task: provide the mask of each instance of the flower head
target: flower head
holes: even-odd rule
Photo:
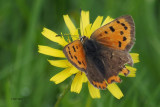
[[[63,70],[52,77],[50,80],[51,81],[55,82],[55,84],[59,84],[72,75],[75,74],[75,76],[72,82],[71,87],[71,92],[73,92],[80,93],[83,83],[88,83],[88,86],[89,92],[92,98],[100,98],[100,90],[94,87],[88,80],[85,74],[85,73],[80,71],[76,68],[66,59],[64,61],[64,59],[62,60],[48,60],[51,65],[56,66],[62,68],[64,68],[64,70]],[[68,15],[63,15],[63,16],[65,23],[69,30],[73,41],[80,37],[78,36],[80,35],[84,35],[88,37],[89,38],[94,31],[100,27],[112,21],[113,19],[108,16],[103,22],[103,16],[98,16],[92,25],[90,22],[89,15],[89,11],[83,11],[81,12],[80,25],[80,32],[81,34],[78,33],[78,28],[75,27]],[[68,43],[63,37],[57,36],[58,35],[54,32],[46,28],[44,28],[42,32],[43,35],[50,40],[57,43],[63,47],[67,45]],[[46,46],[39,45],[39,53],[55,57],[64,58],[65,58],[65,56],[62,50],[56,49]],[[108,84],[107,88],[112,94],[112,95],[118,99],[119,99],[124,96],[123,95],[123,94],[118,86],[114,83],[110,84]],[[136,70],[137,69],[129,66],[126,66],[126,68],[130,70],[130,74],[126,77],[135,77]],[[139,61],[139,54],[135,53],[130,53],[134,63],[138,63]],[[124,74],[120,73],[119,74],[119,75],[124,76]]]

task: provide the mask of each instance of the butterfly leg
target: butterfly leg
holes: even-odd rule
[[[131,72],[126,68],[123,68],[121,72],[122,73],[126,76]]]
[[[108,78],[107,83],[109,84],[113,82],[115,82],[120,83],[121,81],[121,80],[119,76],[112,76]]]

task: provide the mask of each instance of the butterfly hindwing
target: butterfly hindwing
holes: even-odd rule
[[[120,72],[122,72],[126,73],[126,75],[130,72],[123,71],[127,69],[125,69],[125,64],[128,64],[132,66],[133,64],[132,58],[131,57],[127,51],[117,50],[112,49],[110,48],[106,48],[105,46],[105,49],[102,49],[101,52],[100,58],[104,64],[105,70],[105,78],[107,81],[109,85],[110,83],[115,82],[120,83],[121,81],[121,80],[118,75],[119,75]]]
[[[124,71],[128,69],[125,68],[125,64],[133,65],[133,62],[131,58],[131,57],[128,52],[120,50],[114,50],[110,48],[103,47],[99,50],[99,54],[96,56],[92,57],[87,55],[86,57],[87,67],[86,71],[86,75],[88,78],[91,84],[100,89],[105,89],[107,87],[106,80],[108,84],[112,84],[110,83],[115,82],[120,83],[121,81],[120,77],[118,76],[120,72],[128,74],[129,72]]]
[[[86,59],[85,54],[85,52],[83,48],[83,46],[80,40],[76,40],[72,42],[64,47],[63,51],[65,55],[71,64],[72,64],[78,69],[82,71],[86,71],[85,70],[87,66],[86,61],[85,57]]]
[[[100,72],[94,61],[88,57],[86,57],[87,65],[86,72],[85,72],[88,79],[92,85],[99,89],[106,89],[107,86],[106,81],[104,77],[104,74]]]
[[[135,38],[134,34],[135,32],[134,22],[131,16],[122,16],[118,18],[103,26],[98,29],[92,33],[91,38],[95,40],[99,43],[113,49],[120,50],[124,50],[128,51],[130,50],[134,43]]]

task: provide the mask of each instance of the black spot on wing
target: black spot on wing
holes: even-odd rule
[[[109,27],[112,32],[114,32],[116,30],[112,27],[114,26],[111,26]]]
[[[69,54],[72,59],[73,59],[73,57],[70,51],[69,50]]]
[[[125,31],[126,30],[129,28],[123,23],[120,24],[124,27]]]
[[[119,40],[119,47],[121,47],[121,43],[122,44]]]
[[[125,26],[124,29],[127,30],[129,28]]]
[[[120,34],[123,35],[125,33],[122,31],[120,31]]]
[[[105,30],[105,34],[108,34],[107,30],[106,32]]]
[[[117,23],[119,23],[121,22],[117,20]]]
[[[68,46],[69,51],[70,49],[70,47]]]
[[[124,35],[123,40],[124,41],[128,40],[127,39]]]
[[[75,57],[74,55],[75,59],[77,59],[76,55]]]
[[[72,47],[74,51],[75,53],[76,51],[76,50],[74,46],[72,46]]]
[[[79,64],[82,64],[80,63],[82,62],[78,61]]]
[[[120,24],[123,26],[125,26],[125,24],[123,23]]]
[[[78,49],[78,46],[75,47]]]
[[[84,62],[82,60],[82,64],[85,66]]]

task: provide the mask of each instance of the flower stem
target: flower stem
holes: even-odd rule
[[[59,96],[54,106],[54,107],[58,107],[60,102],[69,90],[70,88],[71,84],[72,83],[68,84],[64,90]]]

